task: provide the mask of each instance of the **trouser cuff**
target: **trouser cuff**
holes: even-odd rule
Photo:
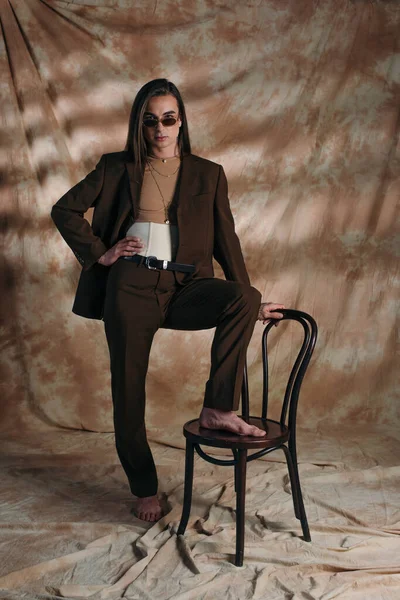
[[[212,380],[208,380],[206,384],[204,398],[203,407],[217,409],[227,411],[233,411],[238,410],[238,406],[239,402],[236,402],[236,406],[234,405],[233,392],[232,386],[227,386],[222,382],[216,383]]]

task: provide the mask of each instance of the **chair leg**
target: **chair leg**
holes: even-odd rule
[[[247,453],[247,449],[241,449],[237,451],[237,462],[235,466],[236,499],[236,547],[235,566],[243,566],[244,550],[245,515],[245,503],[246,481]]]
[[[282,446],[286,457],[289,473],[292,491],[292,495],[295,513],[296,518],[300,520],[302,528],[304,540],[310,542],[311,540],[302,494],[298,469],[296,452],[294,448],[289,449],[285,446]]]
[[[234,490],[236,494],[237,492],[237,470],[235,466],[234,471]],[[233,456],[234,460],[238,461],[238,456],[237,451],[236,449],[232,449]]]
[[[185,466],[184,498],[182,514],[177,533],[179,535],[183,535],[187,525],[190,514],[192,497],[193,478],[194,462],[194,445],[187,440],[186,443]]]
[[[307,519],[303,500],[298,469],[297,460],[293,460],[293,456],[291,456],[292,460],[295,479],[295,487],[297,488],[298,496],[299,518],[302,526],[303,536],[305,541],[310,542],[311,538]]]
[[[300,520],[300,513],[298,497],[298,492],[296,484],[294,471],[293,462],[291,455],[288,448],[283,444],[282,448],[284,452],[288,468],[291,486],[293,504],[294,506],[294,510],[296,518]]]

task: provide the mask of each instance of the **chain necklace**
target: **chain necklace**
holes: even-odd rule
[[[147,161],[148,164],[150,169],[154,171],[160,175],[164,177],[166,177],[170,178],[172,175],[176,174],[180,167],[180,160],[177,168],[173,173],[169,174],[164,174],[158,171],[150,162],[151,161]]]
[[[165,216],[164,223],[169,224],[170,222],[168,218],[168,210],[169,206],[170,205],[166,206],[164,198],[159,185],[154,175],[151,167],[149,161],[147,161],[149,165],[150,171],[151,174],[156,184],[161,196],[164,208],[164,212]],[[155,170],[154,168],[155,172],[159,172]],[[167,176],[170,177],[170,175]],[[178,168],[179,170],[179,165]]]

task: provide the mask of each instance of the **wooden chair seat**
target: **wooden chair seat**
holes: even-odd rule
[[[228,431],[218,430],[212,430],[200,427],[199,423],[199,419],[194,419],[184,424],[184,436],[193,443],[215,447],[234,449],[246,449],[271,448],[280,446],[283,443],[288,441],[289,432],[288,427],[278,422],[273,420],[250,416],[247,422],[251,425],[254,425],[266,432],[266,436],[261,438],[250,436],[237,435]]]

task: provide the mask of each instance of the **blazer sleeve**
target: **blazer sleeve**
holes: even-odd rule
[[[244,284],[250,285],[250,281],[245,264],[241,248],[239,239],[235,231],[235,225],[228,198],[228,186],[226,177],[223,167],[220,165],[214,208],[214,244],[213,255],[222,268],[225,275],[226,280],[237,281]]]
[[[94,206],[103,186],[106,166],[106,156],[102,155],[95,168],[81,181],[64,194],[53,206],[51,212],[51,217],[63,238],[74,253],[84,270],[89,269],[108,249],[99,237],[95,235],[89,223],[83,215],[90,207]]]

